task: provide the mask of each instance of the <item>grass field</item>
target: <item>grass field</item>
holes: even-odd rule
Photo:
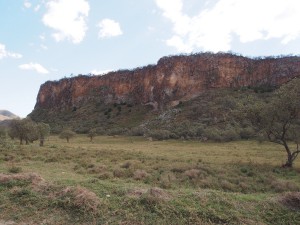
[[[294,169],[284,169],[280,167],[285,161],[285,155],[281,147],[267,142],[245,141],[222,143],[209,143],[173,140],[163,141],[149,141],[141,137],[119,137],[98,136],[91,143],[87,137],[79,135],[68,143],[54,136],[50,137],[44,147],[39,147],[37,143],[20,146],[16,144],[14,150],[1,150],[0,155],[0,223],[23,224],[300,224],[300,164],[297,160]]]

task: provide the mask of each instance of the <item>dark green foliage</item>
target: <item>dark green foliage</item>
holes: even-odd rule
[[[244,112],[251,121],[254,126],[266,135],[269,141],[282,145],[287,155],[287,160],[283,167],[292,167],[295,160],[300,152],[299,146],[300,140],[300,79],[295,79],[279,88],[268,102],[259,101],[251,99],[252,100],[248,106],[244,108]],[[294,141],[295,146],[291,145],[290,141]]]
[[[37,140],[40,140],[40,146],[43,146],[45,138],[50,134],[50,127],[48,124],[44,123],[37,123],[28,118],[20,120],[19,119],[13,120],[10,123],[9,135],[13,140],[13,138],[17,138],[20,140],[20,144],[23,144],[23,140],[24,141],[28,144],[33,142]]]

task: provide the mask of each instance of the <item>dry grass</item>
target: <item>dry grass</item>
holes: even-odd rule
[[[136,170],[133,175],[133,178],[136,180],[142,180],[150,176],[145,170],[139,170],[141,169],[137,170]]]
[[[92,192],[82,187],[78,186],[76,187],[67,187],[60,191],[60,192],[56,193],[56,198],[60,200],[61,202],[60,204],[66,205],[69,207],[73,208],[77,208],[84,211],[86,213],[98,214],[98,208],[101,204],[100,200],[95,193]]]
[[[299,211],[300,211],[300,192],[289,192],[284,194],[282,195],[284,196],[279,197],[279,202],[286,206],[287,207],[294,210]]]
[[[196,169],[190,169],[192,170],[188,170],[184,172],[184,175],[188,177],[190,179],[195,179],[199,177],[201,172],[200,170]]]
[[[42,177],[36,173],[29,173],[11,174],[6,174],[0,173],[0,183],[4,183],[2,184],[8,183],[12,181],[27,181],[35,185],[37,185],[45,180]]]
[[[55,221],[48,224],[93,224],[93,219],[97,218],[98,224],[136,224],[247,224],[295,224],[300,218],[298,211],[291,217],[288,204],[273,205],[268,199],[276,198],[287,191],[292,191],[297,194],[300,190],[299,160],[296,161],[295,169],[289,170],[280,168],[285,156],[278,146],[268,143],[259,143],[251,141],[224,143],[203,143],[195,141],[172,141],[150,142],[141,137],[111,137],[101,136],[95,138],[92,144],[87,137],[78,135],[69,144],[55,136],[51,136],[43,149],[39,148],[38,143],[27,146],[16,146],[15,150],[2,151],[0,157],[0,209],[2,213],[0,219],[7,221]],[[11,174],[5,174],[11,166],[22,168],[23,173]],[[37,208],[41,209],[37,216]],[[52,219],[59,215],[58,219]]]

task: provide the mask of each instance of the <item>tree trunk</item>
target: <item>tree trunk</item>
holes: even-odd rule
[[[69,138],[65,138],[67,139],[67,143],[69,143]]]
[[[283,144],[285,148],[287,155],[287,160],[285,164],[282,166],[285,168],[291,168],[293,167],[293,163],[294,159],[292,154],[286,142],[284,140]]]
[[[44,139],[40,139],[40,146],[43,147],[44,145]]]

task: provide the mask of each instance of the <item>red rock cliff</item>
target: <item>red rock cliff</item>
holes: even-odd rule
[[[105,104],[117,102],[128,102],[140,104],[151,104],[154,108],[172,105],[176,105],[179,101],[191,99],[206,90],[214,88],[231,87],[254,86],[265,84],[274,86],[279,85],[295,77],[300,76],[300,57],[294,57],[269,58],[261,59],[254,59],[228,54],[217,54],[205,53],[196,55],[164,57],[159,60],[157,64],[131,70],[114,71],[102,76],[80,76],[73,78],[66,78],[59,81],[48,81],[42,85],[38,94],[37,101],[35,108],[53,109],[79,106],[94,99],[101,99]]]

